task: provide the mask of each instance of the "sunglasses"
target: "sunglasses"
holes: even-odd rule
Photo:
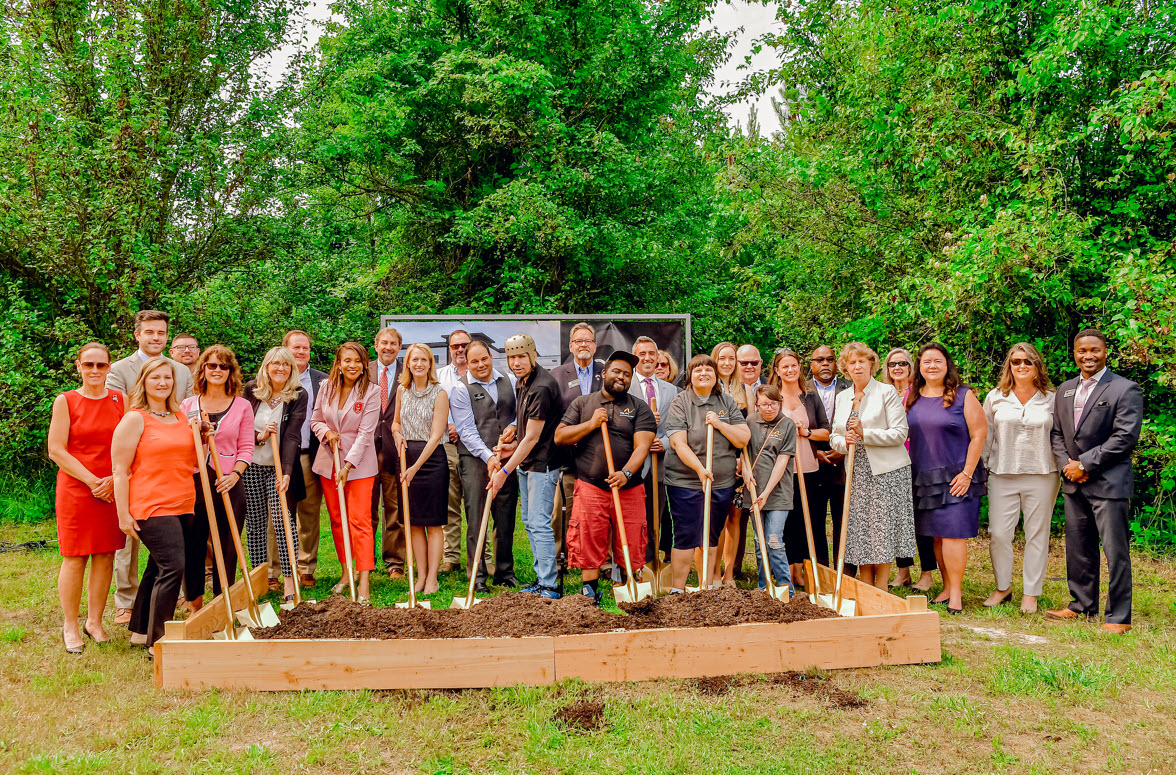
[[[1020,358],[1015,359],[1011,359],[1009,363],[1013,366],[1025,366],[1034,365],[1032,361],[1028,359]]]
[[[912,367],[910,363],[905,361],[898,361],[894,362],[888,362],[887,365],[888,368],[901,368],[903,367],[908,368]]]
[[[762,362],[759,360],[739,360],[738,363],[741,366],[755,366],[760,364]]]
[[[656,364],[655,368],[664,368],[668,369],[669,367],[669,363],[664,362],[660,362]]]
[[[458,350],[459,349],[466,349],[470,343],[450,343],[449,346],[450,349]]]
[[[227,364],[219,363],[206,363],[205,368],[209,370],[219,370],[225,372],[230,372],[232,369],[231,365]]]
[[[109,369],[110,362],[98,362],[87,361],[79,363],[83,369],[94,370],[92,369],[103,370]]]

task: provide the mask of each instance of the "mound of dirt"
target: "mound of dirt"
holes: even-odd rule
[[[580,700],[569,704],[559,709],[552,718],[555,723],[570,730],[585,731],[593,731],[604,727],[604,704],[598,701]]]
[[[798,692],[813,695],[825,700],[832,708],[855,709],[866,706],[868,702],[859,695],[836,686],[825,677],[806,673],[788,672],[766,675],[766,680],[773,684],[785,686]]]
[[[813,605],[801,597],[787,604],[760,592],[726,588],[640,601],[624,607],[627,616],[599,610],[583,595],[571,595],[556,601],[525,593],[502,594],[479,603],[470,610],[377,608],[362,606],[338,595],[319,603],[304,603],[291,611],[280,611],[280,625],[252,630],[254,638],[387,639],[414,639],[570,635],[625,630],[729,626],[742,623],[789,622],[837,616],[832,611]]]

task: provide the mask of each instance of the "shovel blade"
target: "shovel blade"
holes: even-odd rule
[[[416,603],[416,608],[431,609],[431,601],[425,600],[418,600]],[[408,608],[412,607],[409,602],[396,603],[395,608]]]
[[[774,597],[784,602],[790,602],[791,597],[787,586],[776,586],[774,589]]]
[[[278,615],[269,602],[258,604],[258,610],[261,622],[259,626],[264,627],[271,627],[276,626],[281,623]]]
[[[842,598],[841,607],[838,612],[840,616],[848,617],[855,616],[856,604],[854,600]],[[830,594],[823,594],[818,596],[810,595],[810,599],[816,604],[830,609],[834,609],[834,595]]]
[[[280,609],[286,611],[291,611],[296,607],[296,603],[293,601],[288,602],[280,604]]]
[[[466,604],[468,598],[464,597],[455,597],[450,605],[450,609],[456,609],[467,610],[483,600],[481,598],[472,598],[468,607]]]
[[[633,603],[638,601],[653,594],[652,585],[646,582],[640,582],[636,584],[637,592],[634,598],[628,585],[618,585],[613,587],[614,600],[618,603]]]
[[[243,609],[235,612],[236,620],[244,627],[254,627],[261,626],[256,622],[255,622],[249,610],[247,609]]]

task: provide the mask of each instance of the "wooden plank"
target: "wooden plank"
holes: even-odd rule
[[[418,640],[265,640],[246,642],[212,641],[160,641],[161,656],[155,660],[163,688],[205,689],[215,687],[264,691],[311,690],[475,688],[521,684],[548,685],[555,681],[553,637],[529,637],[521,638]]]
[[[908,612],[908,607],[904,599],[879,589],[848,576],[843,576],[843,598],[856,601],[856,616],[864,616],[884,614],[898,614]],[[822,565],[817,565],[816,570],[820,575],[822,593],[832,593],[836,578],[836,571]]]
[[[910,595],[905,600],[908,611],[913,613],[918,612],[924,612],[928,610],[928,604],[927,597],[922,595]]]
[[[731,627],[682,630],[672,629],[555,637],[555,680],[577,677],[587,681],[635,681],[666,677],[698,677],[740,673],[776,672],[814,667],[829,669],[936,662],[942,659],[938,613],[927,613],[823,619],[783,624],[750,624]]]
[[[165,637],[170,640],[203,640],[211,638],[212,633],[226,629],[226,613],[219,595],[206,602],[200,610],[185,620],[176,620],[165,623]],[[263,563],[252,569],[251,575],[254,591],[261,595],[267,592],[269,563]],[[232,585],[229,590],[234,611],[244,609],[248,603],[248,596],[243,578]]]

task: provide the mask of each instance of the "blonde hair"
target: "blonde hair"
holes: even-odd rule
[[[1040,352],[1032,344],[1025,342],[1020,342],[1013,345],[1007,353],[1003,363],[997,388],[1003,395],[1007,396],[1014,390],[1015,382],[1012,373],[1011,359],[1016,353],[1023,353],[1032,363],[1036,370],[1033,382],[1035,388],[1045,396],[1054,390]]]
[[[724,341],[717,344],[712,350],[710,356],[714,363],[717,383],[734,398],[739,409],[743,410],[748,408],[748,403],[746,393],[738,376],[738,347],[730,341]],[[717,365],[720,353],[729,347],[735,351],[736,364],[729,378],[722,376]]]
[[[175,369],[170,359],[162,356],[157,356],[147,360],[141,367],[131,392],[129,403],[130,409],[148,409],[145,386],[147,377],[153,372],[162,366],[168,366],[172,371],[173,380],[172,389],[166,401],[166,407],[169,412],[177,414],[180,410],[180,400],[176,393],[177,383]]]
[[[409,368],[409,364],[413,351],[418,349],[427,355],[429,362],[429,369],[427,377],[427,384],[431,385],[439,382],[436,372],[435,363],[435,358],[430,347],[421,343],[415,343],[410,345],[405,349],[404,356],[404,368],[399,380],[401,385],[407,388],[412,384],[413,376]]]
[[[877,354],[874,350],[864,343],[855,341],[847,344],[843,347],[837,363],[839,371],[845,376],[849,378],[848,369],[848,363],[851,357],[857,356],[866,358],[872,362],[871,378],[877,373],[880,365],[880,361]]]
[[[892,348],[886,355],[882,365],[882,381],[886,384],[894,384],[890,376],[888,365],[893,357],[897,354],[905,355],[910,373],[910,377],[909,381],[913,382],[913,376],[915,369],[914,361],[913,357],[909,351],[903,348]]]
[[[665,358],[669,366],[669,370],[666,381],[672,384],[676,383],[679,375],[679,368],[677,362],[667,350],[658,349],[658,359]]]
[[[301,386],[300,382],[295,376],[298,372],[297,366],[292,353],[289,349],[283,346],[275,346],[268,351],[264,357],[258,371],[253,389],[254,397],[262,401],[269,401],[273,396],[273,386],[268,374],[267,366],[271,363],[277,362],[286,364],[290,370],[290,375],[287,379],[282,391],[278,397],[282,403],[288,403],[294,399]]]

